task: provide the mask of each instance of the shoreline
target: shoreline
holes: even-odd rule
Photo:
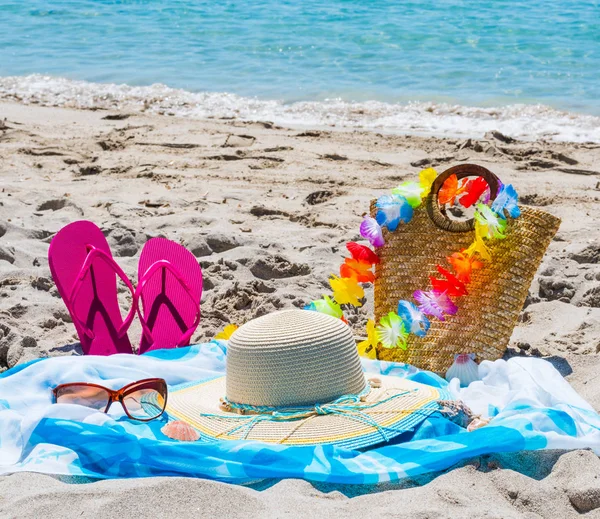
[[[388,102],[375,100],[355,102],[333,98],[315,101],[286,102],[242,96],[225,92],[193,92],[157,84],[146,86],[130,86],[125,84],[97,83],[35,74],[27,76],[0,76],[0,101],[42,106],[97,110],[114,110],[122,112],[188,117],[197,120],[236,120],[247,122],[262,120],[292,128],[329,130],[336,129],[380,132],[388,134],[443,138],[482,138],[491,131],[498,131],[510,137],[528,141],[545,140],[556,142],[600,143],[600,116],[587,113],[566,111],[538,103],[491,106],[467,106],[440,101],[422,101]]]
[[[347,241],[357,238],[360,221],[371,199],[431,166],[440,171],[460,162],[482,164],[516,187],[523,203],[542,208],[562,218],[562,224],[537,273],[522,318],[513,335],[507,355],[545,357],[596,410],[600,410],[600,354],[600,146],[577,143],[503,140],[502,135],[455,139],[384,134],[373,131],[299,130],[263,121],[207,120],[110,110],[83,110],[0,103],[0,171],[0,371],[38,357],[80,354],[73,325],[51,279],[46,259],[48,244],[55,232],[72,220],[91,219],[105,232],[118,264],[135,281],[139,251],[148,238],[161,235],[181,242],[195,254],[203,268],[202,320],[192,342],[206,341],[230,322],[239,323],[282,308],[298,308],[328,292],[327,278],[341,262]],[[67,486],[48,476],[27,473],[0,478],[0,515],[64,517],[63,498],[83,497],[72,515],[88,514],[115,517],[127,510],[152,512],[169,502],[165,516],[210,510],[212,515],[278,516],[278,504],[290,498],[290,512],[303,505],[314,516],[325,511],[342,517],[394,510],[413,518],[419,513],[440,516],[566,517],[574,517],[588,505],[598,508],[596,475],[600,460],[590,452],[578,451],[558,456],[517,453],[482,459],[445,473],[416,488],[398,489],[349,499],[341,493],[294,480],[280,482],[261,492],[208,481],[154,478]],[[366,306],[348,317],[357,333],[373,310],[371,287]],[[544,474],[523,469],[540,464]],[[139,329],[131,329],[132,343],[139,339]],[[231,502],[244,504],[232,510]]]

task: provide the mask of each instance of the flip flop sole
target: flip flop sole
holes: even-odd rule
[[[197,260],[186,248],[175,242],[162,238],[153,238],[146,243],[141,253],[138,268],[138,283],[141,283],[149,269],[157,262],[166,261],[182,276],[197,304],[193,300],[177,279],[176,275],[164,267],[154,272],[142,286],[140,296],[141,304],[138,309],[142,320],[146,323],[151,331],[152,338],[142,334],[139,353],[157,349],[172,348],[189,344],[189,338],[182,343],[182,337],[187,330],[192,327],[199,311],[199,304],[202,293],[202,272]]]
[[[93,262],[91,269],[85,278],[74,302],[70,301],[71,291],[81,272],[82,268],[92,246],[112,257],[108,243],[99,228],[90,221],[78,221],[70,224],[59,231],[51,241],[48,256],[50,269],[58,290],[72,317],[79,336],[84,354],[91,355],[110,355],[116,353],[132,353],[131,344],[126,334],[118,338],[117,331],[124,323],[120,312],[117,295],[117,275],[104,261],[97,259]],[[90,339],[78,322],[77,316],[93,333],[94,337]]]

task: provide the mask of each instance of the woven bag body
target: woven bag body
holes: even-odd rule
[[[410,334],[406,350],[378,347],[378,359],[409,363],[420,368],[443,374],[451,365],[457,353],[476,353],[478,361],[498,359],[503,355],[527,296],[530,285],[545,252],[560,224],[560,219],[548,213],[522,205],[520,218],[508,220],[506,239],[487,241],[492,258],[492,262],[485,262],[483,268],[472,272],[468,296],[453,298],[459,309],[456,315],[446,317],[445,322],[432,317],[430,331],[422,338]],[[377,321],[389,312],[396,312],[399,300],[412,301],[415,289],[427,290],[431,284],[429,276],[438,276],[437,265],[448,268],[447,257],[470,246],[475,237],[473,220],[459,222],[450,220],[440,208],[437,201],[437,194],[446,179],[453,173],[460,179],[469,176],[482,176],[488,181],[494,198],[498,188],[497,178],[485,168],[467,164],[451,168],[437,177],[424,207],[415,210],[414,216],[409,224],[399,226],[393,233],[384,228],[385,245],[377,250],[381,262],[376,267],[374,290],[375,317]],[[376,212],[374,201],[371,205],[372,215]]]

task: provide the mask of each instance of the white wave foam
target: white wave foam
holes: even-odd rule
[[[398,104],[373,101],[356,103],[333,99],[316,102],[297,102],[288,104],[273,100],[268,101],[225,93],[195,93],[158,84],[141,87],[111,84],[99,84],[38,75],[0,77],[0,99],[14,99],[25,103],[89,109],[96,108],[169,114],[198,118],[238,118],[244,120],[268,120],[282,125],[297,126],[357,128],[395,133],[456,137],[482,137],[487,131],[496,130],[515,138],[527,140],[540,139],[575,142],[600,142],[600,117],[561,111],[542,105],[511,105],[493,108],[481,108],[430,102],[413,102]]]

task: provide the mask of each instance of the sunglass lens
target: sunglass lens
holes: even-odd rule
[[[156,418],[161,415],[165,408],[166,402],[166,389],[145,387],[145,388],[136,389],[124,396],[123,403],[131,417],[140,420],[148,420]]]
[[[84,406],[104,412],[110,400],[110,395],[106,390],[97,387],[84,385],[73,385],[60,388],[56,397],[56,403],[61,404],[75,404]]]

